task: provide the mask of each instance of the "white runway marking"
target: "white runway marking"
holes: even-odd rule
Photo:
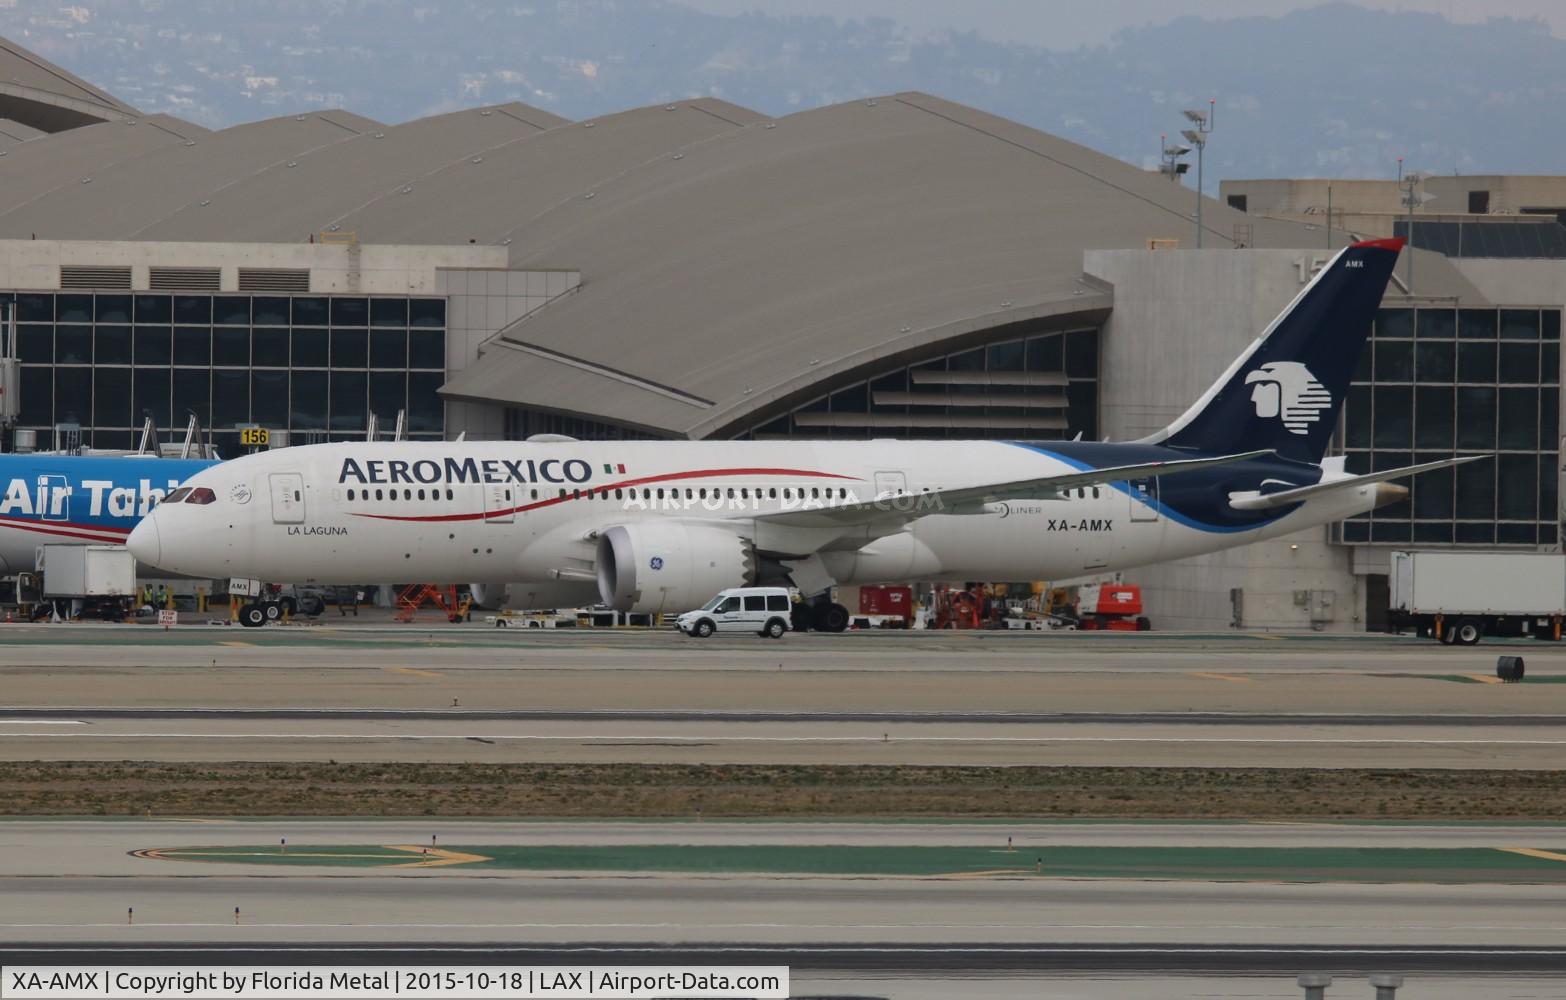
[[[78,720],[47,720],[25,719],[0,719],[0,725],[37,725],[46,726],[50,725],[63,726],[87,725],[86,721]]]

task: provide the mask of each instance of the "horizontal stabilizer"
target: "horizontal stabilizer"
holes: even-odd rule
[[[1293,505],[1325,493],[1356,488],[1434,470],[1456,466],[1491,457],[1487,455],[1474,455],[1432,462],[1329,481],[1303,487],[1266,494],[1251,492],[1230,494],[1230,506],[1238,510],[1264,510]]]

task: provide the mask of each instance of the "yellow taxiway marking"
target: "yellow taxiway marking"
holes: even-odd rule
[[[1504,682],[1496,676],[1482,674],[1468,674],[1467,677],[1481,683],[1490,684],[1499,684]]]
[[[1251,678],[1208,672],[1192,672],[1190,676],[1206,679],[1225,681],[1235,683],[1251,683]]]
[[[227,647],[254,647],[256,644],[244,641],[221,641],[217,644]]]
[[[150,849],[136,853],[147,858],[163,860],[178,860],[193,858],[235,859],[257,857],[310,858],[400,860],[403,855],[375,854],[313,853],[306,851],[287,852],[275,850],[256,851],[228,850],[201,851],[174,848],[170,849]]]
[[[1499,851],[1548,860],[1566,862],[1566,854],[1533,848],[1498,848]]]
[[[437,672],[424,670],[408,667],[384,667],[383,670],[406,675],[423,677],[428,678],[444,678],[445,674]]]
[[[400,853],[338,853],[302,850],[296,851],[228,849],[196,850],[178,848],[144,849],[131,852],[133,856],[159,860],[240,860],[258,857],[337,860],[374,860],[388,862],[385,867],[408,868],[422,868],[450,866],[493,860],[490,857],[416,845],[387,845],[380,849]]]
[[[491,857],[448,850],[418,846],[387,845],[385,849],[410,852],[420,856],[420,860],[409,863],[390,866],[401,868],[422,868],[448,866],[489,861]]]

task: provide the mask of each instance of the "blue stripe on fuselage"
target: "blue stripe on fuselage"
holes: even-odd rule
[[[1159,479],[1159,495],[1151,504],[1158,512],[1179,524],[1197,530],[1215,533],[1236,533],[1263,527],[1291,513],[1298,505],[1267,511],[1239,511],[1229,505],[1229,493],[1248,491],[1273,492],[1277,490],[1316,484],[1322,475],[1318,466],[1274,458],[1261,458]],[[1046,445],[1024,442],[1005,442],[1050,457],[1081,471],[1146,463],[1216,457],[1158,445],[1064,441]],[[1108,484],[1135,499],[1140,499],[1128,482],[1118,481]],[[1273,489],[1262,490],[1264,479],[1280,480],[1289,486],[1273,484]]]

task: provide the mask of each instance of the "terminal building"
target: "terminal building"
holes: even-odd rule
[[[387,124],[341,110],[310,111],[213,131],[165,115],[145,115],[15,45],[0,45],[0,214],[0,298],[14,295],[20,373],[15,428],[49,448],[67,427],[91,448],[128,448],[146,417],[170,429],[196,414],[225,455],[238,453],[241,427],[269,427],[274,443],[359,438],[405,411],[411,438],[517,439],[543,433],[590,438],[1135,438],[1163,427],[1192,402],[1332,254],[1352,238],[1393,234],[1401,188],[1374,189],[1315,214],[1311,181],[1234,182],[1204,204],[1202,249],[1195,249],[1192,191],[1062,138],[925,94],[905,93],[771,117],[715,99],[682,100],[574,122],[515,102]],[[1566,179],[1460,178],[1489,184],[1485,211],[1463,213],[1459,253],[1439,217],[1415,211],[1414,243],[1389,290],[1339,435],[1351,469],[1375,469],[1461,454],[1500,451],[1500,460],[1422,476],[1408,502],[1322,531],[1126,574],[1142,584],[1155,627],[1367,629],[1385,613],[1387,552],[1402,545],[1559,550],[1560,323],[1566,288],[1559,219]],[[1483,226],[1537,227],[1530,240]]]

